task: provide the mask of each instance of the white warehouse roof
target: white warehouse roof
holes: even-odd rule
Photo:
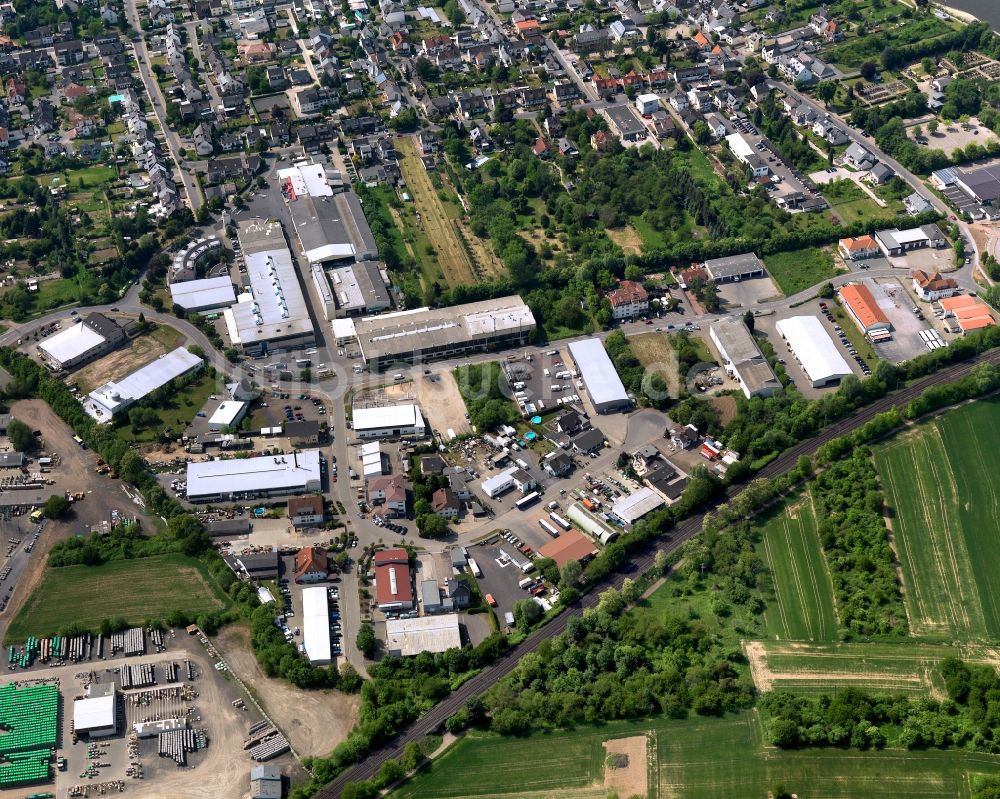
[[[277,456],[267,456],[198,462],[187,464],[187,496],[192,499],[237,493],[277,492],[283,490],[289,492],[311,490],[310,486],[320,487],[321,481],[318,450],[306,450],[295,453]]]
[[[629,401],[629,396],[601,340],[596,338],[591,338],[569,344],[570,353],[579,370],[595,407],[599,412],[606,408],[617,405],[626,405]]]
[[[357,408],[353,410],[352,421],[353,430],[359,431],[389,428],[424,427],[424,421],[417,405],[413,404],[398,405],[372,408]]]
[[[229,275],[224,276],[172,283],[170,287],[172,302],[189,311],[196,311],[201,309],[216,308],[234,303],[237,298]]]
[[[171,380],[186,374],[202,365],[204,360],[183,347],[179,347],[174,350],[161,356],[128,375],[119,381],[111,381],[90,393],[84,409],[101,422],[109,422],[111,415],[145,397]]]
[[[317,586],[303,589],[302,594],[303,616],[303,641],[310,663],[317,664],[328,664],[331,660],[331,649],[330,622],[328,605],[327,590],[326,586]]]
[[[404,656],[418,655],[422,652],[440,653],[448,649],[461,647],[461,637],[457,613],[406,619],[391,619],[386,621],[387,649],[389,653]]]
[[[813,316],[795,316],[777,322],[776,328],[780,335],[785,338],[806,374],[816,387],[852,374],[852,370],[817,317]]]
[[[665,504],[665,500],[656,492],[648,487],[642,487],[633,493],[620,499],[614,503],[611,512],[625,523],[631,524]]]
[[[59,363],[66,363],[101,345],[105,342],[105,338],[81,320],[75,324],[39,344],[39,348],[53,360]]]
[[[209,423],[209,427],[227,427],[237,423],[246,409],[247,403],[238,401],[227,400],[222,402],[210,418]]]
[[[112,692],[104,696],[80,699],[74,700],[74,731],[83,732],[94,730],[101,730],[114,727],[116,722],[115,694]]]

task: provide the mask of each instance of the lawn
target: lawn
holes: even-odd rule
[[[121,616],[131,624],[140,625],[147,619],[160,619],[177,608],[192,614],[224,608],[228,601],[211,584],[204,567],[198,560],[179,554],[168,554],[133,560],[116,561],[98,566],[74,566],[46,569],[41,581],[7,630],[7,642],[20,642],[31,636],[53,635],[72,621],[96,630],[104,619]]]
[[[168,404],[154,408],[159,417],[159,423],[152,427],[136,431],[127,420],[128,411],[123,413],[123,423],[115,429],[120,440],[128,442],[149,442],[157,440],[166,427],[179,436],[207,401],[209,396],[218,391],[217,378],[202,371],[196,379],[179,393],[173,396]]]
[[[699,146],[694,145],[689,151],[689,168],[693,177],[699,182],[710,187],[716,187],[720,186],[720,179],[718,175],[715,171],[711,162]]]
[[[650,332],[628,337],[628,342],[632,352],[646,370],[659,374],[671,391],[673,396],[679,396],[679,365],[668,335],[664,333]]]
[[[641,216],[638,215],[631,218],[631,225],[647,250],[660,249],[666,249],[667,245],[665,239],[661,233],[646,222]]]
[[[832,583],[818,535],[818,525],[812,501],[807,494],[788,505],[765,525],[761,534],[761,549],[770,569],[772,596],[765,613],[768,633],[781,640],[818,641],[833,641],[837,639],[838,625],[835,610]]]
[[[825,249],[813,248],[802,249],[765,256],[764,261],[769,273],[785,295],[790,296],[814,286],[832,278],[837,272],[832,254]]]
[[[505,738],[472,734],[459,740],[420,774],[390,794],[395,799],[438,799],[506,796],[512,799],[539,799],[557,796],[567,799],[605,799],[609,792],[603,787],[602,744],[606,740],[651,732],[655,737],[656,764],[651,764],[652,783],[649,796],[682,799],[718,799],[722,797],[765,797],[776,783],[801,797],[888,799],[904,796],[938,799],[967,798],[970,774],[1000,774],[1000,756],[958,751],[907,751],[900,749],[860,752],[828,748],[786,752],[764,745],[760,720],[756,713],[743,713],[722,719],[697,717],[680,721],[661,719],[610,724],[524,738]]]
[[[1000,635],[1000,588],[995,580],[1000,571],[1000,530],[997,525],[996,500],[1000,479],[991,465],[1000,446],[1000,428],[995,424],[1000,405],[997,401],[981,401],[963,407],[907,433],[876,449],[876,463],[886,495],[895,546],[901,563],[905,600],[911,628],[916,634],[963,640],[996,640]]]

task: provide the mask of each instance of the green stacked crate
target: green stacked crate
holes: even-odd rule
[[[58,732],[59,698],[58,688],[54,685],[36,685],[19,688],[12,684],[0,686],[0,728],[6,731],[0,738],[0,787],[48,778],[51,749],[56,745]]]

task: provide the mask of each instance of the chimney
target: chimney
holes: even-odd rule
[[[297,450],[293,450],[293,460],[294,466],[297,470],[298,467],[297,462]]]

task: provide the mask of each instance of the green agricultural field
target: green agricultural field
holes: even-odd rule
[[[769,566],[772,579],[773,600],[769,604],[765,614],[768,633],[776,638],[807,641],[833,641],[837,639],[838,625],[834,604],[833,587],[818,535],[818,526],[812,501],[807,495],[789,505],[765,525],[762,534],[762,552]]]
[[[765,745],[758,715],[752,712],[722,718],[696,718],[680,721],[657,719],[579,728],[573,731],[520,738],[505,738],[472,734],[462,738],[420,774],[390,794],[393,799],[473,799],[502,796],[512,799],[605,799],[609,792],[603,785],[602,743],[610,739],[653,732],[656,762],[649,764],[653,779],[647,796],[683,799],[718,799],[722,797],[765,797],[771,787],[782,783],[787,791],[802,797],[823,797],[827,799],[894,799],[903,796],[937,799],[968,797],[971,774],[1000,775],[1000,757],[961,751],[907,751],[900,749],[860,752],[829,748],[786,752]]]
[[[956,410],[876,449],[876,462],[890,510],[894,543],[902,567],[904,594],[911,629],[915,634],[971,641],[1000,639],[1000,589],[995,576],[1000,573],[1000,533],[997,523],[996,495],[1000,487],[1000,477],[992,467],[1000,444],[1000,429],[995,423],[1000,406],[997,401],[981,401]]]
[[[826,250],[815,248],[805,249],[773,254],[765,257],[764,261],[769,273],[784,294],[790,296],[832,278],[837,272],[832,255]]]
[[[71,622],[96,630],[105,619],[119,616],[134,624],[140,624],[147,619],[160,619],[176,609],[192,614],[221,609],[229,602],[210,582],[203,565],[195,559],[179,554],[168,554],[133,560],[115,561],[97,566],[74,566],[46,569],[41,581],[7,630],[7,642],[20,642],[31,636],[45,636],[54,634]]]

